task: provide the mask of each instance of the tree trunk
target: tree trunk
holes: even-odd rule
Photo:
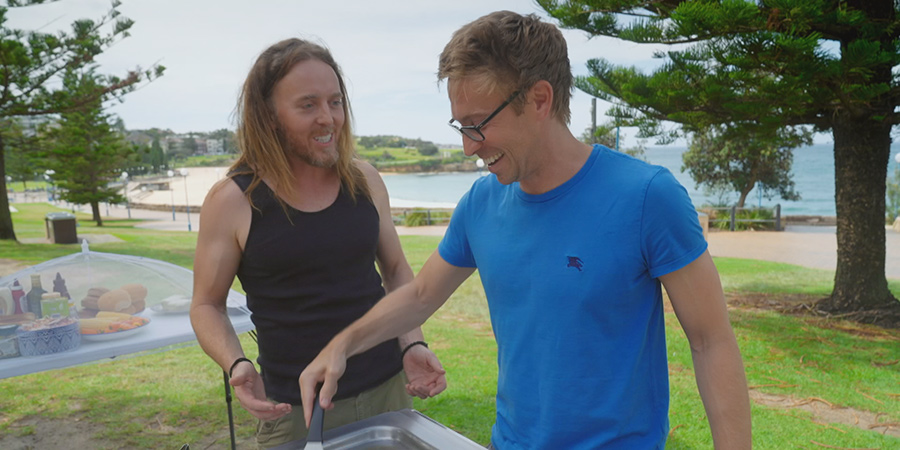
[[[743,209],[746,197],[746,194],[742,193],[741,193],[738,200],[735,206],[739,209]]]
[[[887,169],[890,155],[891,127],[867,117],[850,117],[846,114],[836,118],[833,127],[835,171],[835,187],[837,222],[837,265],[833,292],[829,298],[819,304],[819,308],[830,313],[840,313],[870,322],[878,322],[878,313],[900,309],[900,304],[889,290],[885,274],[886,239],[885,234],[885,196]]]
[[[3,137],[3,130],[0,130],[0,195],[0,223],[0,240],[16,240],[9,205],[7,190],[5,171],[5,147]]]
[[[92,214],[92,221],[95,221],[98,227],[102,227],[103,225],[99,207],[99,201],[93,200],[90,202]]]
[[[739,198],[737,204],[737,208],[744,208],[745,203],[750,191],[753,187],[753,183],[748,187],[746,187],[740,191]]]
[[[894,102],[888,93],[862,103],[849,102],[834,110],[831,124],[834,138],[835,182],[835,193],[837,220],[837,264],[834,289],[830,297],[818,305],[819,309],[864,322],[900,326],[900,302],[890,293],[885,275],[886,240],[885,215],[887,167],[889,163],[892,125],[882,118],[891,116],[895,108]],[[886,0],[872,1],[855,0],[850,2],[850,8],[862,10],[872,23],[894,19],[894,2]],[[892,84],[892,67],[890,63],[882,63],[867,67],[868,76],[848,75],[848,82],[888,86]],[[848,51],[859,35],[853,34],[841,40],[841,57],[850,71],[857,61],[847,57]],[[880,45],[885,52],[891,53],[895,51],[892,33],[884,32],[880,39]]]

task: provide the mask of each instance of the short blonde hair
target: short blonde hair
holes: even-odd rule
[[[573,87],[573,79],[568,57],[566,41],[558,28],[551,24],[542,22],[535,14],[523,15],[508,11],[498,11],[479,18],[456,31],[440,55],[438,74],[438,80],[467,78],[477,80],[487,92],[506,91],[501,95],[508,95],[517,90],[526,90],[543,79],[553,87],[552,115],[565,124],[570,122],[571,114],[569,104]],[[521,114],[523,97],[519,96],[511,105]]]

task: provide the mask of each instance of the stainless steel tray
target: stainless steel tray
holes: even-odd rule
[[[323,447],[328,450],[385,449],[407,449],[450,450],[483,449],[485,448],[458,433],[415,410],[406,409],[385,413],[357,422],[329,430],[324,432]],[[303,450],[307,441],[301,440],[288,443],[274,448],[273,450]]]

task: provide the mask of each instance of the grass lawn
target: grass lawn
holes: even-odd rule
[[[753,404],[754,442],[756,449],[833,448],[900,449],[900,332],[832,320],[782,314],[765,307],[731,307],[731,319],[743,353]],[[196,345],[154,353],[0,380],[0,448],[22,448],[42,433],[68,433],[69,443],[38,448],[73,448],[74,442],[84,442],[92,448],[176,448],[187,441],[194,448],[226,448],[229,440],[221,371]],[[488,443],[493,420],[496,379],[496,352],[483,292],[476,272],[424,326],[426,337],[448,371],[449,389],[436,398],[414,401],[417,410],[482,444]],[[775,263],[728,258],[715,259],[730,299],[764,296],[768,299],[823,296],[829,293],[833,272]],[[711,438],[695,384],[688,345],[674,314],[666,313],[671,392],[669,449],[711,449]],[[103,228],[94,227],[86,215],[80,215],[78,234],[112,234],[125,242],[93,244],[91,250],[136,255],[168,261],[188,268],[192,266],[196,234],[133,228],[134,221],[107,219]],[[77,245],[22,244],[0,240],[0,257],[30,265],[80,250]],[[12,214],[19,239],[44,237],[44,215],[53,209],[46,204],[15,204],[20,212]],[[400,238],[413,269],[417,271],[439,242],[438,237],[406,236]],[[255,420],[235,403],[235,427],[240,448],[252,448]],[[255,347],[248,335],[241,336],[249,357],[255,357]],[[895,295],[900,295],[900,282],[889,283]]]

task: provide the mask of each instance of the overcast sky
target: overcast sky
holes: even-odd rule
[[[167,67],[164,76],[125,97],[125,102],[112,107],[130,129],[161,128],[181,132],[234,128],[232,113],[240,86],[257,55],[271,44],[288,37],[312,38],[328,46],[343,70],[347,82],[357,135],[396,135],[458,145],[461,137],[446,125],[451,113],[445,83],[436,84],[437,57],[453,32],[461,26],[489,12],[505,9],[523,13],[536,13],[550,20],[532,0],[333,0],[329,1],[283,0],[122,0],[119,12],[135,21],[130,37],[121,40],[99,58],[102,73],[123,75],[127,70],[159,63]],[[7,27],[51,32],[66,28],[78,18],[97,19],[109,10],[109,0],[64,0],[53,3],[9,10]],[[592,57],[604,57],[618,64],[653,67],[653,47],[603,38],[588,39],[584,32],[565,30],[573,72],[577,75],[586,74],[585,62]],[[573,94],[571,130],[578,136],[591,124],[591,98],[577,89]],[[622,144],[630,147],[636,143],[632,129]],[[598,103],[598,122],[606,121],[604,105]]]

